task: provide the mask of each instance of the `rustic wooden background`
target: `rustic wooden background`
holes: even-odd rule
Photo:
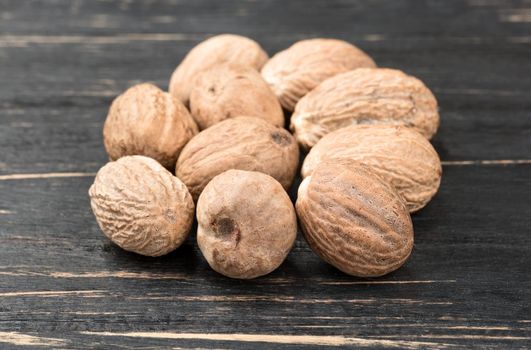
[[[286,1],[282,0],[212,1],[201,0],[43,1],[0,0],[0,348],[135,348],[142,349],[177,348],[265,348],[340,347],[449,349],[455,348],[500,349],[531,348],[531,2],[491,0],[447,1]],[[183,247],[162,259],[145,258],[119,250],[102,236],[91,213],[87,193],[95,172],[106,160],[100,131],[111,99],[136,82],[151,81],[166,89],[171,71],[193,45],[215,33],[234,32],[256,38],[271,55],[302,38],[327,36],[350,40],[371,54],[380,66],[396,67],[423,79],[439,99],[442,125],[433,142],[445,165],[441,190],[431,204],[414,217],[416,240],[412,257],[403,268],[383,278],[366,280],[349,277],[320,261],[300,238],[286,262],[274,273],[254,281],[234,281],[218,275],[207,267],[192,237]]]

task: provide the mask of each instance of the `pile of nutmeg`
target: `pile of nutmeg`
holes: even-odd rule
[[[300,41],[270,58],[255,40],[235,35],[219,35],[202,42],[192,49],[172,74],[168,93],[151,84],[145,83],[131,87],[113,101],[103,129],[105,147],[111,161],[100,169],[89,191],[93,211],[103,233],[123,249],[147,256],[160,256],[175,250],[189,235],[195,214],[197,218],[197,243],[208,264],[217,272],[233,278],[254,278],[272,272],[284,261],[296,239],[298,221],[308,244],[319,257],[347,274],[364,277],[381,276],[398,268],[409,258],[413,245],[413,228],[410,214],[424,207],[438,190],[442,173],[439,157],[428,140],[436,132],[439,122],[436,98],[421,81],[398,70],[377,67],[367,54],[347,42],[333,39],[313,39]],[[307,153],[302,166],[301,181],[295,208],[286,192],[293,183],[299,164],[299,147]],[[291,114],[289,125],[293,135],[285,129],[284,111]]]

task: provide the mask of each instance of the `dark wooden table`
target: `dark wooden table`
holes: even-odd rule
[[[264,348],[343,347],[444,349],[449,348],[506,349],[531,347],[531,5],[529,1],[476,0],[462,1],[228,1],[140,0],[116,1],[0,1],[0,348],[150,348]],[[126,253],[108,242],[100,232],[89,206],[87,191],[95,173],[106,161],[101,132],[110,101],[125,88],[140,81],[152,81],[165,89],[172,70],[192,46],[211,35],[227,31],[256,38],[271,55],[302,38],[327,36],[350,40],[371,54],[379,65],[399,68],[424,80],[440,102],[441,126],[433,142],[444,163],[441,190],[428,206],[414,217],[415,245],[412,257],[403,268],[383,278],[366,280],[349,277],[320,261],[300,237],[284,265],[272,274],[253,281],[228,280],[212,271],[204,261],[192,236],[184,246],[168,256],[156,259]]]

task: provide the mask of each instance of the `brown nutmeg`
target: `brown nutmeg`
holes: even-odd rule
[[[336,161],[320,163],[315,169],[299,186],[296,209],[305,238],[313,251],[325,261],[348,274],[361,277],[372,277],[381,276],[395,270],[405,263],[411,252],[413,245],[413,229],[410,216],[405,205],[393,187],[381,179],[362,164],[355,162],[341,162]]]
[[[337,74],[361,67],[376,67],[374,61],[365,53],[351,44],[342,40],[332,39],[315,38],[300,41],[273,56],[264,66],[261,72],[263,77],[267,81],[285,109],[292,112],[298,100],[325,80]]]
[[[309,176],[320,162],[331,161],[355,160],[368,166],[377,175],[392,185],[402,197],[411,213],[424,207],[436,193],[441,182],[442,168],[438,155],[428,140],[413,129],[401,126],[381,125],[351,125],[351,126],[339,129],[324,136],[311,150],[304,161],[301,172],[303,177]]]
[[[103,129],[104,145],[111,160],[115,160],[121,157],[129,155],[142,155],[150,157],[156,160],[168,169],[172,170],[182,148],[198,131],[197,126],[187,110],[181,102],[152,84],[145,83],[131,87],[113,101]]]
[[[198,74],[218,64],[225,63],[231,63],[235,65],[245,66],[249,66],[259,70],[268,59],[267,53],[262,49],[258,43],[253,40],[243,36],[228,34],[222,34],[210,38],[200,43],[189,52],[172,74],[169,85],[169,92],[185,104],[188,105],[191,90]]]
[[[270,175],[282,184],[286,190],[291,186],[298,167],[299,151],[296,141],[287,130],[275,126],[260,118],[246,117],[238,117],[225,120],[204,130],[194,137],[184,148],[176,164],[176,175],[185,183],[193,197],[197,199],[203,189],[211,179],[229,169],[236,169],[261,172]]]
[[[153,159],[141,156],[125,156],[116,161],[108,163],[99,170],[93,184],[89,190],[92,210],[103,233],[112,241],[125,250],[148,256],[158,256],[166,254],[180,246],[187,236],[191,228],[194,212],[194,203],[185,185]]]
[[[197,206],[197,215],[198,225],[197,240],[200,250],[209,264],[215,271],[231,278],[248,279],[265,275],[276,269],[285,259],[295,241],[297,229],[296,215],[289,197],[280,184],[268,175],[257,172],[237,170],[229,170],[213,178],[206,187],[199,198]]]
[[[439,124],[439,118],[436,99],[431,92],[421,81],[398,70],[383,68],[361,68],[352,71],[340,74],[326,80],[299,101],[291,119],[291,127],[299,143],[305,148],[311,148],[324,135],[340,128],[355,124],[371,124],[400,125],[413,128],[427,138],[431,138],[435,133]]]
[[[277,126],[284,126],[284,115],[281,107],[276,97],[256,69],[248,66],[221,64],[210,69],[198,76],[190,95],[190,107],[192,116],[198,125],[200,129],[204,129],[223,120],[234,117],[248,115],[261,118]]]

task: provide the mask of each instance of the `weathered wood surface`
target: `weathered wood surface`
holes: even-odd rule
[[[0,1],[0,348],[250,348],[357,347],[380,348],[530,348],[531,342],[531,3],[524,1],[472,0],[468,1],[222,1],[34,1]],[[429,205],[414,217],[416,238],[413,256],[403,268],[383,278],[366,280],[349,277],[321,262],[300,238],[286,262],[274,273],[258,280],[242,282],[226,279],[207,268],[192,236],[182,248],[163,258],[151,259],[124,252],[107,241],[100,232],[90,210],[87,195],[93,174],[106,160],[100,136],[109,101],[123,89],[138,81],[152,81],[165,88],[174,66],[196,42],[221,31],[239,33],[258,39],[270,55],[302,37],[329,36],[351,40],[372,55],[379,65],[400,68],[426,81],[440,101],[442,125],[433,142],[445,164],[441,191]]]

